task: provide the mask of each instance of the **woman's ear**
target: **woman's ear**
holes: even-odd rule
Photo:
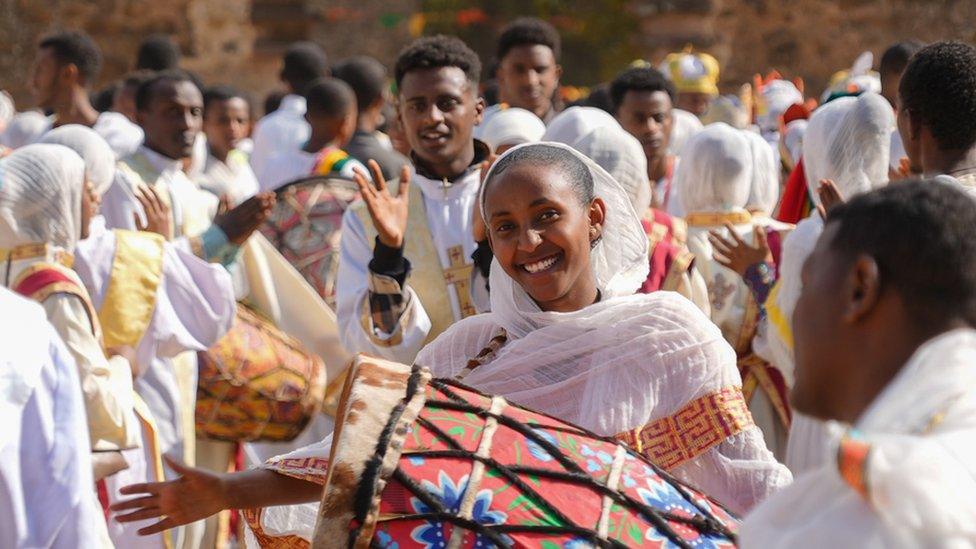
[[[602,237],[602,232],[606,214],[606,206],[604,201],[600,198],[594,198],[590,205],[588,210],[590,226],[590,241],[595,242]]]

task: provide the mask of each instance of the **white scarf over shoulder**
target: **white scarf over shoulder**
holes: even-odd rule
[[[490,279],[492,312],[458,322],[419,353],[416,363],[430,367],[436,377],[454,377],[503,327],[510,338],[494,359],[471,372],[463,382],[488,393],[501,395],[516,403],[554,415],[604,435],[616,435],[675,413],[690,401],[723,388],[741,384],[734,353],[718,329],[691,303],[673,292],[634,295],[648,270],[646,237],[627,194],[607,172],[569,146],[546,143],[566,149],[586,164],[594,177],[595,194],[606,202],[607,214],[602,237],[591,253],[591,263],[603,298],[598,303],[571,313],[544,312],[494,261]],[[672,471],[737,511],[745,511],[791,479],[787,469],[774,461],[756,427],[750,427]]]

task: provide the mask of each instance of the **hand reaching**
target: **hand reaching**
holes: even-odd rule
[[[270,214],[275,202],[275,196],[273,192],[264,192],[253,196],[234,208],[216,217],[214,223],[223,230],[229,241],[238,246],[244,243],[256,229],[260,227]]]
[[[110,507],[113,512],[132,511],[125,514],[118,514],[115,519],[122,523],[161,518],[158,522],[138,530],[138,534],[143,536],[155,534],[165,530],[206,518],[226,509],[226,496],[221,476],[204,470],[190,467],[164,456],[168,465],[181,476],[175,480],[131,485],[121,488],[121,494],[142,496],[116,503]]]
[[[754,227],[754,237],[755,245],[747,244],[735,231],[731,224],[725,224],[730,237],[726,237],[715,231],[710,231],[709,240],[713,247],[713,256],[719,264],[743,276],[748,268],[757,263],[772,261],[772,255],[769,247],[765,230],[759,226]]]
[[[408,215],[408,194],[410,182],[410,173],[408,167],[404,166],[401,171],[397,196],[390,193],[378,163],[371,159],[367,164],[372,175],[372,182],[367,178],[367,174],[357,167],[354,171],[354,178],[358,186],[363,199],[367,206],[370,217],[378,235],[380,242],[391,248],[401,248],[405,237]]]
[[[173,235],[173,221],[169,205],[164,202],[156,189],[151,186],[140,185],[135,188],[136,197],[143,209],[146,220],[145,224],[141,223],[138,216],[135,215],[137,230],[151,232],[159,234],[168,239]]]

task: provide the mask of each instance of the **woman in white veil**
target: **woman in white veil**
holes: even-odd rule
[[[738,512],[744,512],[791,478],[771,456],[752,420],[705,450],[674,461],[669,451],[641,437],[646,427],[671,419],[693,402],[701,403],[725,389],[737,394],[741,402],[740,381],[734,353],[715,326],[692,303],[671,292],[633,295],[647,274],[646,238],[627,193],[607,172],[570,147],[548,142],[517,147],[498,159],[487,175],[481,198],[482,210],[495,256],[490,279],[492,312],[457,323],[419,353],[416,363],[430,367],[438,377],[462,377],[466,384],[580,425],[603,435],[617,436],[635,445],[641,452]],[[581,246],[550,234],[569,230],[552,225],[572,217],[572,206],[589,212],[590,241]],[[565,287],[567,295],[587,285],[590,276],[596,295],[583,294],[572,308],[563,300],[546,301]],[[560,192],[582,194],[586,208],[554,199]],[[518,221],[519,202],[551,205],[533,207]],[[551,208],[558,220],[531,222],[532,215],[547,216]],[[586,196],[579,179],[592,179],[592,198]],[[536,198],[531,188],[549,189]],[[574,276],[580,260],[589,264]]]

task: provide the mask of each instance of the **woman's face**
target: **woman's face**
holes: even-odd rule
[[[485,207],[489,241],[495,257],[506,273],[520,285],[542,310],[565,312],[578,310],[595,302],[597,291],[595,277],[589,262],[591,243],[599,237],[605,215],[605,206],[602,200],[596,199],[588,205],[581,204],[578,195],[562,170],[546,165],[523,164],[511,166],[492,179],[485,195]]]

